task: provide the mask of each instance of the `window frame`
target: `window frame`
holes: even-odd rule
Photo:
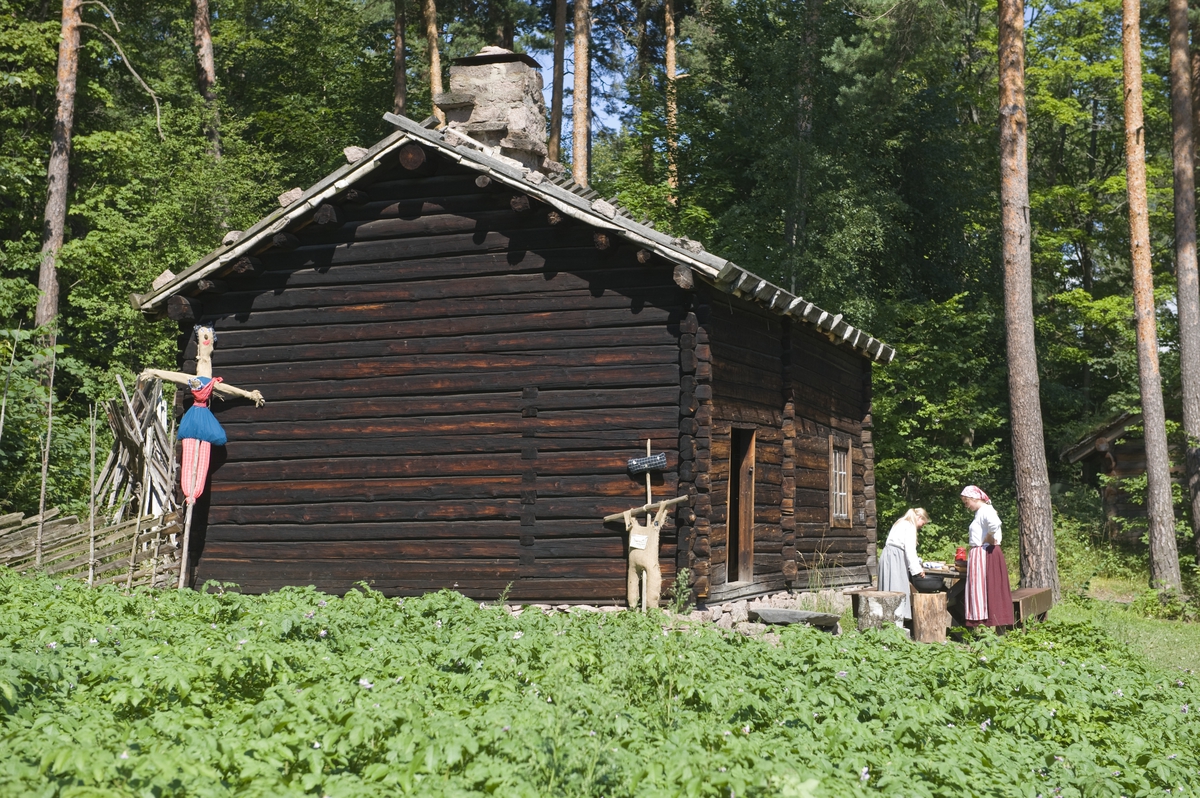
[[[840,444],[836,435],[829,434],[829,458],[828,462],[829,486],[829,524],[831,528],[852,528],[853,522],[853,444],[847,440]],[[842,462],[843,470],[838,470],[839,458]],[[844,517],[838,513],[839,509],[844,509]]]

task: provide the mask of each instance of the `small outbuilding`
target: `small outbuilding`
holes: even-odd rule
[[[229,443],[214,450],[208,491],[197,506],[190,557],[190,582],[234,582],[250,593],[307,584],[340,593],[360,582],[399,596],[449,587],[478,598],[494,598],[510,584],[513,599],[559,603],[623,603],[628,545],[623,525],[604,524],[603,517],[645,502],[644,477],[627,472],[627,461],[651,449],[667,454],[667,468],[655,474],[654,498],[691,497],[672,512],[659,544],[665,585],[686,566],[697,597],[711,602],[811,584],[866,584],[875,562],[876,529],[871,412],[871,366],[892,360],[895,351],[843,319],[686,240],[663,234],[566,176],[560,165],[546,161],[541,76],[531,58],[491,48],[452,67],[451,92],[436,99],[449,121],[444,128],[389,114],[396,131],[367,150],[347,149],[348,163],[306,190],[283,195],[281,208],[190,267],[131,299],[147,316],[180,322],[179,367],[191,371],[193,323],[215,324],[214,374],[266,396],[267,404],[215,403]]]
[[[1132,495],[1123,482],[1127,479],[1142,477],[1146,474],[1146,459],[1144,439],[1141,434],[1142,417],[1140,413],[1124,411],[1107,419],[1060,452],[1061,459],[1068,464],[1078,464],[1083,468],[1083,480],[1100,491],[1104,514],[1104,533],[1110,539],[1136,543],[1144,531],[1148,514],[1144,501]],[[1171,458],[1170,473],[1172,481],[1178,483],[1184,479],[1182,453],[1177,445],[1169,448]]]

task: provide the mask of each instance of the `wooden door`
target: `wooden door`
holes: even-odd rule
[[[730,463],[727,521],[727,582],[747,582],[753,579],[754,482],[755,466],[755,431],[751,429],[735,429],[731,429]]]

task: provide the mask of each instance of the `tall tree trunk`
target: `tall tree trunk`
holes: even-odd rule
[[[439,45],[439,38],[437,18],[436,0],[423,0],[423,12],[429,59],[430,86],[431,104],[443,91]],[[440,125],[444,125],[446,120],[444,112],[435,104],[433,104],[433,115]]]
[[[1022,587],[1051,588],[1055,600],[1060,595],[1048,474],[1046,461],[1034,327],[1027,152],[1027,122],[1024,81],[1024,0],[1001,0],[999,10],[999,76],[1002,254],[1004,266],[1005,317],[1012,432],[1020,535],[1020,566]]]
[[[209,114],[209,118],[205,126],[205,133],[210,142],[210,150],[216,158],[221,158],[221,147],[219,127],[219,111],[216,104],[215,83],[216,83],[215,62],[211,30],[210,12],[208,0],[194,0],[193,32],[196,51],[197,85],[199,92],[205,101]]]
[[[650,45],[649,28],[650,0],[638,0],[635,24],[636,49],[635,53],[636,91],[639,120],[642,180],[647,183],[652,182],[654,169],[653,131],[647,123],[650,111]]]
[[[572,174],[575,182],[581,186],[587,186],[589,177],[590,135],[590,70],[589,51],[591,18],[589,0],[575,0],[574,17],[574,53],[573,122]]]
[[[565,73],[565,44],[567,0],[554,0],[554,18],[553,81],[552,86],[550,136],[548,144],[548,158],[552,161],[560,161]]]
[[[1198,16],[1192,26],[1191,32],[1192,44],[1190,52],[1191,74],[1191,80],[1194,93],[1200,86],[1200,16]],[[1194,146],[1195,152],[1200,152],[1200,141],[1195,141],[1196,137],[1200,137],[1200,99],[1193,94],[1193,126]],[[1198,546],[1200,546],[1200,538],[1198,538]]]
[[[1140,35],[1140,0],[1123,0],[1123,72],[1125,92],[1125,142],[1135,318],[1148,485],[1147,507],[1149,519],[1150,572],[1151,586],[1179,589],[1181,580],[1175,537],[1165,420],[1158,356],[1155,308],[1149,239],[1144,136],[1141,50]]]
[[[49,324],[58,316],[58,299],[57,258],[63,242],[66,219],[71,141],[78,66],[78,53],[80,41],[80,0],[63,0],[61,29],[57,71],[56,110],[47,175],[47,200],[45,208],[38,286],[39,294],[35,312],[35,322],[39,327]]]
[[[407,93],[406,35],[406,21],[407,0],[394,0],[394,47],[393,72],[393,113],[402,116],[405,112]]]
[[[1184,432],[1186,437],[1185,456],[1188,493],[1191,505],[1193,533],[1200,529],[1200,279],[1197,268],[1195,200],[1195,158],[1191,70],[1189,49],[1187,0],[1170,0],[1169,9],[1171,96],[1173,129],[1174,205],[1176,253],[1177,299]]]
[[[678,169],[676,60],[676,27],[673,0],[664,0],[665,58],[666,86],[666,134],[668,201],[673,205],[678,205],[677,191],[679,186]]]

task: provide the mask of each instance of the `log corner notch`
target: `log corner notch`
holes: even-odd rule
[[[679,347],[680,351],[679,456],[679,493],[691,496],[690,506],[677,511],[677,569],[687,568],[690,573],[689,583],[695,600],[707,599],[710,591],[710,532],[711,498],[708,471],[711,461],[711,427],[701,427],[697,418],[699,406],[697,389],[702,381],[706,384],[711,380],[711,370],[706,378],[700,375],[697,351],[698,336],[702,336],[707,343],[707,334],[700,325],[695,308],[695,294],[691,293],[686,305],[689,309],[680,323]]]
[[[796,400],[792,366],[793,353],[792,349],[793,329],[789,319],[783,318],[781,326],[782,349],[781,354],[783,394],[782,433],[782,452],[781,515],[780,524],[782,536],[782,575],[788,583],[796,583],[799,573],[797,558],[795,505],[796,493],[796,462],[795,458],[796,422]]]
[[[173,321],[180,322],[194,322],[202,316],[202,305],[196,300],[176,294],[170,298],[167,304],[167,317]]]

